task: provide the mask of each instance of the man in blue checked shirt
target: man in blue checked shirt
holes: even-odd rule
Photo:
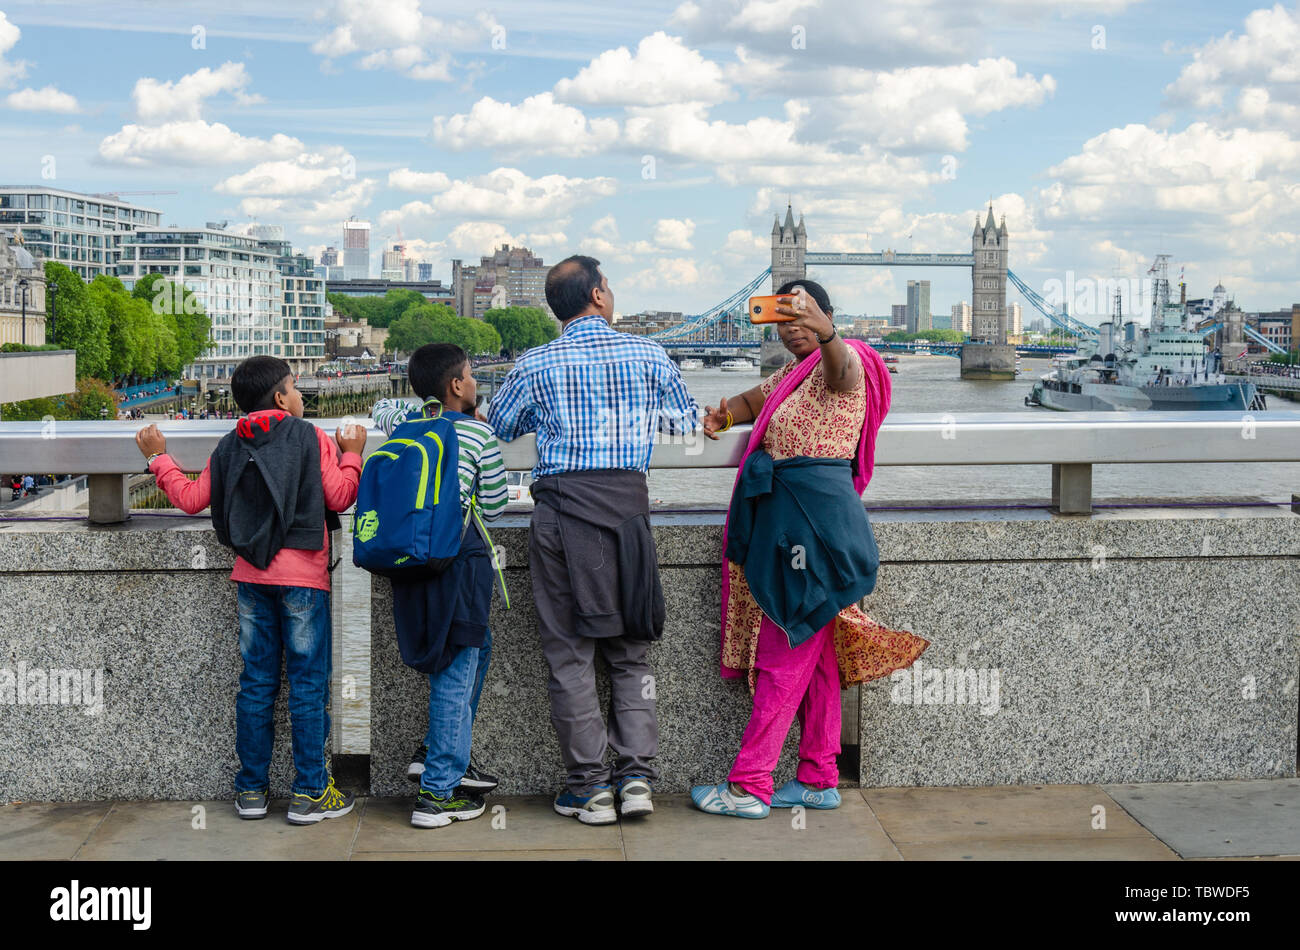
[[[567,772],[566,787],[554,801],[555,811],[588,824],[609,824],[624,816],[652,813],[651,784],[659,776],[653,762],[658,748],[654,680],[646,657],[649,641],[661,636],[665,612],[651,527],[645,477],[657,431],[679,436],[697,430],[700,413],[677,368],[658,343],[611,329],[614,297],[596,259],[575,255],[552,267],[546,279],[546,300],[564,328],[558,339],[523,353],[492,400],[488,421],[500,440],[510,441],[531,430],[537,433],[538,461],[531,490],[536,506],[530,528],[529,556],[540,638],[551,672],[549,690],[553,720]],[[613,694],[608,729],[602,717],[596,691],[594,657],[599,648],[609,668]],[[613,768],[605,764],[607,746],[616,752]]]

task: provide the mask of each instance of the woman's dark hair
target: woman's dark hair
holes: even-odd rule
[[[602,286],[602,277],[598,269],[600,262],[592,257],[576,255],[565,259],[554,266],[548,272],[545,285],[545,294],[547,302],[557,319],[564,321],[571,319],[579,314],[591,304],[591,292]]]
[[[408,375],[411,387],[422,400],[436,397],[441,403],[445,401],[451,381],[461,375],[468,360],[467,352],[453,343],[430,343],[417,348],[412,354],[408,363]]]
[[[231,376],[231,392],[236,403],[245,414],[261,410],[276,408],[275,394],[285,392],[285,379],[293,375],[291,367],[283,360],[277,357],[261,355],[247,358],[236,367]]]
[[[822,311],[828,315],[833,314],[833,308],[826,290],[817,282],[802,279],[788,281],[780,286],[776,292],[778,296],[792,294],[795,288],[802,286],[806,291],[816,302]]]

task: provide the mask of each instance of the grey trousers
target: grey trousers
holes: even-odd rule
[[[542,650],[550,668],[549,691],[552,719],[567,772],[566,786],[574,795],[589,796],[596,787],[635,775],[654,780],[659,777],[652,761],[657,752],[658,732],[655,703],[655,686],[646,657],[649,642],[617,637],[591,638],[574,635],[574,598],[559,529],[553,509],[539,503],[532,518],[529,542],[530,568]],[[608,730],[602,715],[597,693],[594,660],[598,649],[610,670],[611,696]],[[612,770],[606,762],[607,747],[613,749],[616,757]]]

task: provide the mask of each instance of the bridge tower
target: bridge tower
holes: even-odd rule
[[[977,217],[972,238],[972,247],[974,262],[972,270],[972,340],[1005,345],[1007,340],[1008,324],[1006,301],[1008,250],[1008,234],[1004,215],[1000,226],[995,226],[992,203],[990,203],[986,222],[982,227]]]
[[[797,225],[794,223],[791,206],[788,202],[786,216],[783,225],[774,215],[774,223],[772,231],[772,251],[771,264],[773,293],[787,281],[806,278],[805,257],[807,238],[802,214]]]

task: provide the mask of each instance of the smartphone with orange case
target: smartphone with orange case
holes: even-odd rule
[[[778,313],[776,309],[779,300],[783,297],[790,299],[792,294],[757,296],[748,299],[748,313],[751,324],[765,324],[785,322],[791,322],[796,318]]]

